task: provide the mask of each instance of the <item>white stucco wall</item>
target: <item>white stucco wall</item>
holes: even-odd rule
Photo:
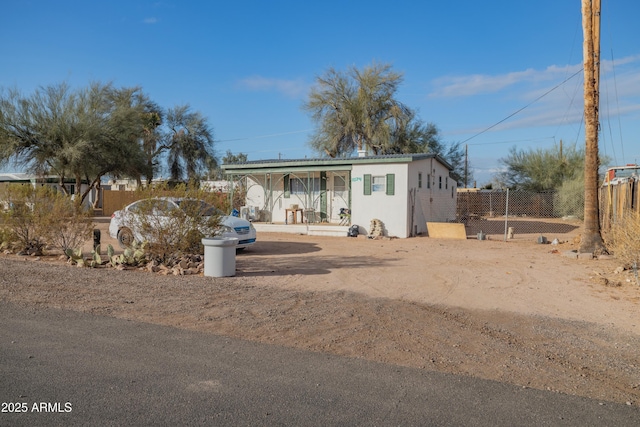
[[[378,219],[383,222],[387,235],[404,238],[417,234],[427,233],[426,223],[430,221],[435,222],[447,222],[455,219],[456,209],[456,183],[449,175],[449,170],[435,159],[424,159],[408,163],[354,164],[352,172],[352,211],[351,222],[360,226],[362,232],[370,233],[371,219]],[[394,195],[388,195],[384,192],[373,192],[369,195],[364,195],[364,174],[378,176],[395,175],[395,186]]]
[[[355,164],[351,173],[352,201],[351,223],[359,225],[362,233],[369,233],[372,218],[382,220],[387,235],[403,238],[408,237],[407,212],[408,177],[407,172],[408,168],[406,163],[380,163],[378,164]],[[395,174],[395,186],[394,195],[388,195],[384,192],[373,192],[369,195],[364,195],[364,174],[369,174],[373,177],[378,176],[385,176],[389,174]]]
[[[289,199],[283,200],[284,186],[282,174],[270,174],[269,176],[257,177],[247,177],[246,181],[247,187],[246,206],[254,206],[261,211],[259,221],[270,222],[284,222],[285,218],[285,213],[284,209],[290,207],[288,205],[296,202]],[[271,200],[268,198],[271,194]]]
[[[414,210],[413,230],[414,234],[421,234],[426,233],[426,222],[448,222],[455,219],[456,211],[456,192],[457,184],[449,175],[449,170],[435,159],[425,159],[420,161],[412,162],[409,166],[409,188],[414,189]],[[419,180],[420,174],[422,173],[421,186]],[[409,199],[410,209],[412,201]],[[409,217],[410,225],[412,219]]]
[[[265,201],[264,182],[251,177],[246,178],[247,191],[245,206],[256,206],[260,209],[264,209]]]

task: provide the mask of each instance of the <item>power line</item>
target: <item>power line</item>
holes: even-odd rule
[[[509,140],[505,141],[497,141],[481,143],[477,143],[467,144],[473,146],[483,145],[487,145],[504,144],[508,143],[529,142],[534,142],[540,140],[552,139],[555,140],[555,136],[546,136],[548,137],[543,137],[532,139]]]
[[[581,73],[582,73],[583,69],[582,68],[572,75],[543,94],[538,97],[528,104],[509,115],[503,119],[474,135],[461,142],[460,144],[463,144],[472,139],[488,131],[511,118],[522,111],[535,103],[564,84],[571,79]]]

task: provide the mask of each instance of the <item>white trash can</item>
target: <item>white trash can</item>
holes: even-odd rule
[[[204,276],[217,277],[224,277],[235,276],[236,264],[236,249],[239,239],[231,237],[213,237],[201,239],[204,246]]]

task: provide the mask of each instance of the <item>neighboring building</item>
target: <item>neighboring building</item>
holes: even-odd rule
[[[103,188],[107,188],[113,191],[136,191],[138,188],[138,182],[136,179],[126,178],[112,178],[107,181],[105,186],[103,183]]]
[[[231,190],[232,184],[230,181],[222,180],[201,180],[200,183],[200,188],[204,190],[212,192],[216,192],[229,193]],[[235,184],[234,187],[235,189]]]
[[[614,185],[623,184],[631,182],[638,182],[640,175],[640,165],[634,164],[628,164],[624,166],[617,166],[608,168],[602,185],[603,187],[611,185],[614,186]]]
[[[246,192],[247,212],[254,212],[256,221],[275,223],[311,223],[316,222],[334,224],[358,224],[361,233],[368,234],[372,218],[383,222],[386,235],[403,238],[427,232],[426,222],[447,222],[455,220],[457,183],[450,176],[451,166],[437,154],[399,154],[395,155],[316,159],[254,161],[221,165],[230,180],[243,182]],[[345,210],[350,210],[350,218],[344,215]]]
[[[62,191],[59,184],[59,180],[58,176],[37,176],[32,174],[22,173],[0,173],[0,185],[13,183],[22,184],[28,184],[33,186],[34,188],[38,185],[47,185],[59,191]],[[83,180],[80,189],[76,188],[76,179],[68,178],[63,182],[73,198],[77,194],[82,194],[88,187],[87,182]],[[84,201],[88,204],[91,203],[95,200],[95,190],[92,190]]]
[[[107,181],[103,187],[107,187],[114,191],[135,191],[139,189],[138,181],[136,179],[126,178],[114,178]],[[230,191],[231,183],[226,180],[202,180],[200,183],[200,188],[207,191],[228,193]],[[158,177],[152,180],[152,185],[165,184],[170,181],[166,178]],[[142,184],[143,187],[146,186],[146,179]]]

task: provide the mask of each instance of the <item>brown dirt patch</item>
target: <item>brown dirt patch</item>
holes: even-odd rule
[[[614,275],[616,260],[577,260],[563,257],[560,252],[572,249],[572,236],[561,236],[561,246],[537,245],[534,238],[514,242],[465,240],[460,241],[419,238],[386,240],[322,237],[262,233],[256,246],[237,256],[237,277],[216,279],[202,276],[164,276],[138,271],[121,271],[70,267],[59,261],[7,255],[0,257],[0,301],[35,307],[56,307],[184,328],[286,346],[379,361],[387,363],[472,376],[599,399],[636,404],[640,401],[640,319],[638,315],[640,290],[626,273]],[[113,241],[107,236],[105,223],[101,223],[103,245]]]

